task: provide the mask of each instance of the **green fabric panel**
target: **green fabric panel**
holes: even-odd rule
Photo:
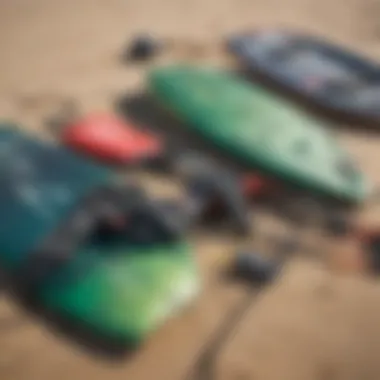
[[[179,242],[163,246],[138,247],[118,246],[108,248],[96,246],[84,248],[77,257],[61,275],[47,287],[42,290],[41,296],[45,305],[70,317],[84,322],[95,329],[117,339],[122,339],[132,343],[137,343],[156,328],[168,318],[175,314],[195,297],[199,289],[198,275],[191,252],[187,244]]]

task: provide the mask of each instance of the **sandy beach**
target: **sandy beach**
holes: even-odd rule
[[[290,27],[324,36],[376,59],[380,59],[380,0],[374,0],[195,0],[33,0],[0,0],[0,44],[2,51],[0,62],[0,116],[20,123],[27,129],[47,137],[45,119],[58,110],[66,99],[75,98],[82,112],[112,109],[121,96],[144,88],[144,75],[150,65],[176,61],[185,61],[224,66],[232,63],[222,50],[223,38],[233,32],[261,27]],[[322,251],[320,260],[299,254],[286,265],[277,281],[252,296],[252,303],[213,362],[214,380],[377,380],[380,376],[380,324],[380,286],[379,281],[355,272],[333,270],[331,262]],[[215,232],[196,232],[193,237],[204,287],[197,302],[157,331],[133,357],[113,360],[92,353],[63,334],[58,334],[39,318],[27,314],[4,293],[0,295],[0,379],[9,380],[119,380],[184,380],[193,367],[199,353],[232,309],[248,295],[245,287],[220,282],[218,275],[233,251],[244,243],[233,237]],[[357,133],[341,130],[338,136],[374,183],[379,184],[380,139],[363,133],[357,125]],[[136,33],[148,32],[171,41],[171,48],[150,64],[125,64],[120,59],[121,54]],[[359,219],[375,226],[380,220],[380,210],[372,208],[363,212]],[[153,191],[160,189],[166,180],[154,178],[152,182]],[[327,247],[337,250],[345,249],[340,242],[329,242]],[[258,244],[253,237],[247,243]]]

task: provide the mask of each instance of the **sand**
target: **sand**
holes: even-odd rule
[[[83,112],[112,109],[114,100],[126,93],[142,87],[146,65],[123,64],[119,59],[123,49],[135,33],[146,30],[171,41],[173,48],[159,59],[157,64],[174,60],[183,60],[221,65],[229,63],[220,46],[222,37],[231,32],[255,27],[272,26],[291,26],[331,38],[374,58],[380,58],[380,1],[372,0],[149,0],[33,0],[0,0],[0,45],[2,49],[0,64],[0,116],[20,122],[28,129],[46,136],[44,120],[58,110],[65,98],[75,98]],[[380,287],[377,281],[354,271],[340,270],[342,266],[300,255],[289,262],[276,282],[251,296],[253,302],[211,366],[216,379],[231,380],[321,380],[378,379],[380,375],[379,351],[380,347]],[[193,236],[204,283],[204,291],[194,305],[160,329],[134,357],[111,361],[88,351],[65,336],[57,334],[42,321],[25,313],[3,294],[0,303],[0,380],[126,379],[141,380],[156,379],[171,380],[184,379],[191,369],[201,349],[233,308],[246,297],[247,289],[219,281],[218,274],[230,253],[242,243],[233,237],[216,233],[197,233]],[[380,156],[380,141],[363,133],[341,132],[341,139],[376,184],[380,181],[377,167]],[[375,209],[362,215],[364,221],[375,223],[380,215]],[[335,251],[344,249],[340,242],[335,242]],[[325,259],[327,252],[320,252]]]

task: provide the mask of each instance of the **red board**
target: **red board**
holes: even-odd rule
[[[132,125],[119,118],[115,115],[102,113],[98,114],[89,115],[74,121],[67,125],[63,130],[61,138],[65,145],[75,150],[100,160],[116,164],[132,164],[159,157],[163,152],[163,147],[161,141],[156,137],[148,133],[139,130]]]

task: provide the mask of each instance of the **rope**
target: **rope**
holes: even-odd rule
[[[236,306],[231,309],[228,315],[216,332],[208,341],[205,347],[200,354],[191,371],[186,375],[185,380],[215,380],[215,362],[222,349],[229,339],[232,338],[235,329],[239,326],[247,312],[250,308],[254,300],[257,293],[255,288],[250,288],[243,299],[238,302]]]

